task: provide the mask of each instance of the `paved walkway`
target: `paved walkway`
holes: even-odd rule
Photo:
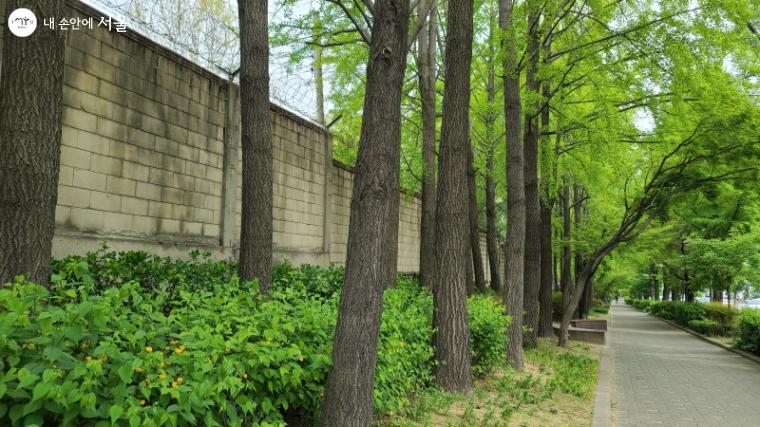
[[[745,426],[760,426],[760,365],[673,327],[666,323],[625,305],[613,305],[606,349],[609,358],[613,421],[616,426],[718,426],[722,427]]]

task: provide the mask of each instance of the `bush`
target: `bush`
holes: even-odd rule
[[[629,297],[624,297],[624,300],[625,304],[630,305],[632,305],[634,301],[634,299]]]
[[[670,320],[673,319],[673,301],[656,301],[651,305],[650,310],[652,314],[661,318]]]
[[[642,311],[648,311],[653,301],[649,300],[634,300],[633,302],[633,306],[638,309]]]
[[[713,320],[707,319],[702,319],[698,320],[692,320],[688,322],[688,327],[697,332],[708,335],[716,335],[720,331],[720,327],[719,323]]]
[[[742,311],[739,321],[738,334],[738,342],[737,347],[754,353],[760,355],[760,310],[747,308]]]
[[[327,373],[331,365],[331,350],[343,270],[333,267],[279,265],[275,270],[272,289],[267,299],[261,299],[256,282],[238,282],[234,263],[216,262],[197,254],[189,262],[156,257],[139,252],[110,253],[101,252],[54,262],[54,280],[50,290],[20,281],[0,290],[0,406],[0,425],[121,424],[133,426],[184,425],[284,425],[286,412],[313,420],[317,416]],[[374,396],[378,413],[394,412],[407,404],[410,394],[433,383],[432,295],[414,280],[401,277],[397,286],[385,292],[379,343]],[[489,296],[472,296],[468,302],[473,373],[481,376],[504,359],[506,318],[501,303]]]
[[[555,321],[560,321],[562,316],[563,309],[562,305],[562,301],[563,295],[561,291],[556,291],[552,293],[552,319]]]
[[[470,351],[472,362],[472,371],[475,376],[483,376],[489,373],[492,369],[505,361],[505,349],[507,344],[506,335],[506,329],[511,319],[505,313],[505,307],[497,297],[485,295],[474,295],[468,298],[468,307],[470,334]]]
[[[734,333],[738,325],[738,321],[741,311],[734,307],[730,307],[719,302],[711,302],[704,304],[705,317],[716,322],[717,326],[714,333],[725,336]]]
[[[678,301],[673,303],[672,309],[673,319],[679,324],[683,326],[689,326],[689,322],[693,320],[699,320],[704,319],[705,310],[703,304],[698,302],[690,302]]]

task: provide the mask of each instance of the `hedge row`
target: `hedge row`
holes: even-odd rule
[[[745,350],[760,354],[760,310],[748,309],[740,310],[734,307],[730,307],[717,302],[702,303],[698,302],[639,300],[634,299],[625,299],[626,303],[640,310],[649,312],[658,317],[674,321],[679,324],[706,335],[735,336],[737,340],[736,346]]]
[[[145,426],[172,425],[282,425],[293,416],[308,421],[317,418],[324,385],[331,362],[331,348],[343,271],[338,268],[281,265],[275,270],[273,287],[267,299],[258,294],[256,282],[239,283],[234,264],[212,261],[197,254],[190,262],[155,257],[139,252],[115,253],[103,251],[54,262],[53,285],[49,290],[22,280],[0,289],[0,425],[114,425]],[[432,384],[434,361],[431,294],[413,279],[400,278],[397,286],[385,292],[375,383],[375,407],[379,413],[391,413],[404,407],[413,392]],[[468,298],[473,373],[482,376],[504,360],[505,330],[509,320],[498,300],[487,295]]]

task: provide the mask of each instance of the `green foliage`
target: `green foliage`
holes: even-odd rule
[[[561,291],[556,291],[552,293],[552,316],[553,320],[557,321],[561,319],[562,313],[563,312],[562,301],[563,295]]]
[[[655,301],[650,308],[650,312],[654,315],[664,319],[673,320],[673,311],[674,301]]]
[[[704,303],[705,317],[708,319],[714,321],[717,325],[713,332],[714,334],[721,335],[728,335],[736,330],[741,312],[737,307],[730,307],[719,302],[710,302],[705,304]]]
[[[707,319],[699,319],[697,320],[690,320],[688,323],[688,327],[697,332],[708,335],[717,335],[721,329],[719,323],[713,320]]]
[[[581,356],[566,352],[559,355],[548,349],[536,352],[528,357],[537,360],[542,369],[551,369],[553,374],[548,381],[547,386],[550,390],[558,389],[565,393],[581,398],[585,398],[589,397],[593,394],[596,383],[596,374],[598,361],[585,356]]]
[[[468,308],[470,332],[470,350],[473,375],[481,377],[487,374],[495,367],[503,363],[505,359],[505,351],[507,341],[505,332],[511,318],[505,314],[505,308],[498,297],[487,295],[474,295],[468,298]]]
[[[638,309],[644,311],[649,311],[651,305],[652,305],[653,301],[651,300],[634,300],[633,302],[633,306]]]
[[[672,309],[674,321],[683,326],[688,326],[690,321],[704,319],[705,311],[703,303],[695,302],[690,303],[682,301],[674,302]]]
[[[20,280],[0,292],[0,425],[112,423],[134,426],[181,425],[283,425],[286,411],[312,418],[318,415],[324,382],[331,363],[331,349],[343,270],[335,267],[279,265],[274,271],[272,288],[267,298],[261,298],[256,282],[238,282],[233,264],[196,256],[187,261],[156,257],[140,252],[102,252],[53,262],[54,280],[50,290]],[[409,395],[433,383],[432,295],[412,278],[400,278],[397,286],[385,292],[375,380],[375,407],[379,413],[393,413],[409,403]],[[504,359],[507,318],[498,300],[487,296],[472,296],[468,302],[474,375],[484,375]]]
[[[743,309],[739,322],[738,335],[738,342],[737,346],[740,348],[754,353],[760,355],[760,310],[754,309]]]

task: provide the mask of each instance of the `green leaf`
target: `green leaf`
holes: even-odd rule
[[[116,404],[111,406],[109,410],[109,414],[111,419],[111,422],[114,423],[120,418],[124,411],[121,405]]]
[[[32,401],[35,401],[45,397],[51,389],[51,384],[42,382],[40,382],[35,386],[33,390]]]
[[[4,383],[0,383],[0,398],[2,398],[5,394],[7,389],[7,385]],[[1,414],[0,416],[2,416]]]

